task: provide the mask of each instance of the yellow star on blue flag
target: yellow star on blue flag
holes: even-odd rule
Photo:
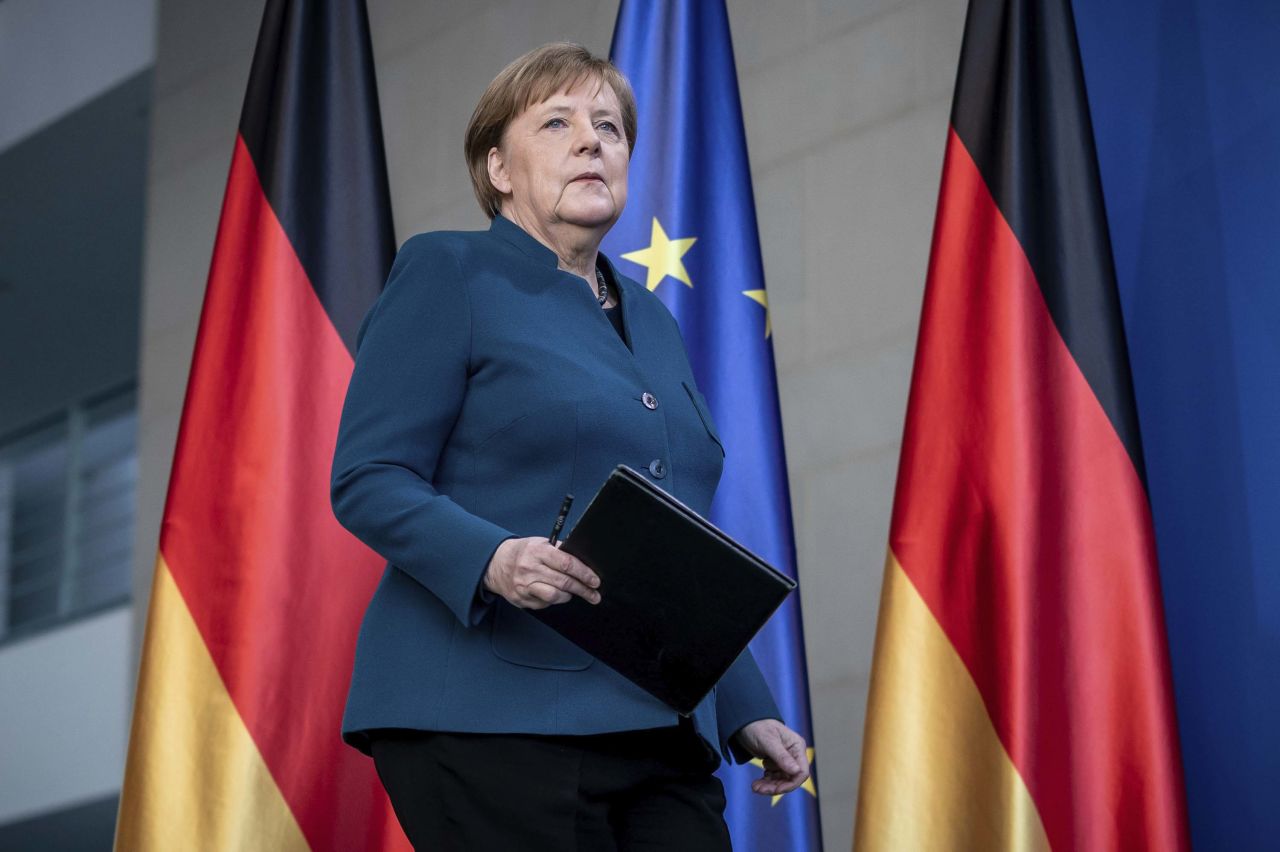
[[[648,247],[623,254],[622,258],[646,267],[648,271],[646,281],[647,290],[654,291],[665,277],[670,276],[690,287],[693,286],[682,258],[696,242],[697,237],[670,239],[656,217],[653,217],[650,243]]]
[[[761,305],[765,310],[766,323],[765,324],[765,338],[771,337],[771,318],[769,312],[767,293],[764,289],[742,291],[744,295]]]

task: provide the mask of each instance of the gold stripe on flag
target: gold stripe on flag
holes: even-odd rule
[[[182,849],[308,851],[304,836],[233,703],[162,555],[158,557],[155,572],[115,844],[119,852],[170,852]]]
[[[1016,850],[1020,852],[1047,852],[1049,845],[1041,819],[1023,781],[1000,742],[976,684],[945,633],[891,552],[886,562],[865,733],[854,848],[863,852],[888,852],[942,850]]]

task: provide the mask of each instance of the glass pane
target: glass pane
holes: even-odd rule
[[[42,621],[53,620],[57,615],[57,599],[58,591],[56,583],[14,595],[9,601],[8,613],[10,630],[20,627],[29,626]]]
[[[138,471],[136,447],[136,393],[131,389],[71,411],[61,422],[0,446],[0,590],[4,600],[0,612],[0,636],[17,628],[45,626],[81,611],[127,599],[131,591],[132,550]],[[73,479],[67,469],[74,464]]]
[[[57,615],[59,586],[64,561],[63,518],[66,496],[68,451],[64,424],[28,436],[0,452],[7,474],[9,516],[5,546],[7,567],[5,628],[12,629]]]
[[[79,495],[77,507],[77,573],[73,603],[76,608],[89,608],[128,597],[131,588],[132,546],[137,478],[136,437],[137,413],[133,406],[133,393],[111,399],[86,411],[86,427],[80,452]]]

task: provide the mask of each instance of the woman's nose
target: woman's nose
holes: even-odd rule
[[[600,150],[601,144],[599,135],[594,127],[589,124],[584,128],[579,130],[576,136],[575,141],[576,145],[575,150],[579,153],[594,153]]]

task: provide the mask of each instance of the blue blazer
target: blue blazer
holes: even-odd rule
[[[364,319],[339,431],[331,478],[332,507],[341,524],[389,561],[360,629],[343,730],[346,741],[367,752],[371,729],[396,728],[490,733],[589,734],[674,725],[679,716],[668,707],[503,599],[481,593],[483,576],[495,548],[508,537],[547,535],[565,493],[578,495],[566,528],[570,528],[617,463],[633,467],[700,513],[707,514],[721,473],[724,454],[705,401],[696,386],[677,325],[659,298],[608,266],[620,291],[625,345],[581,278],[557,268],[557,255],[510,221],[498,216],[488,232],[434,232],[414,236],[399,250],[384,292]],[[750,721],[780,716],[756,663],[747,650],[692,715],[696,729],[721,755],[746,756],[730,749],[729,737]],[[641,400],[648,393],[658,401],[652,409]]]

